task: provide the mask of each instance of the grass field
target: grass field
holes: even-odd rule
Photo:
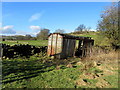
[[[6,41],[2,41],[2,43],[9,44],[9,45],[20,44],[26,44],[38,46],[47,46],[48,40],[19,40],[15,41],[7,40]]]
[[[14,41],[10,40],[5,40],[7,41],[2,41],[2,43],[11,45],[18,44],[26,44],[38,46],[47,46],[48,44],[48,40],[18,40],[16,41],[12,40]],[[95,33],[91,33],[93,34],[79,34],[77,35],[76,33],[76,36],[80,36],[89,37],[93,37],[91,38],[96,39],[97,38],[97,34]]]
[[[73,35],[78,36],[91,37],[93,40],[94,38],[94,45],[103,46],[110,46],[110,42],[106,37],[99,35],[99,32],[88,32],[90,33],[76,34],[70,34]],[[2,43],[13,45],[14,44],[28,44],[38,46],[47,46],[48,44],[48,40],[19,40],[15,41],[7,40],[6,41],[2,41]],[[120,46],[120,43],[119,44]]]
[[[87,59],[83,61],[82,62],[80,58],[70,58],[61,60],[55,59],[50,59],[52,58],[45,56],[36,55],[32,56],[28,59],[22,59],[20,58],[16,59],[4,60],[2,61],[3,65],[3,72],[2,70],[3,76],[3,82],[2,87],[5,88],[118,88],[118,69],[117,60],[112,58],[112,60],[104,61],[104,59],[100,60],[104,63],[100,63],[99,65],[95,64],[95,61],[91,61]]]
[[[53,59],[44,55],[44,57],[42,54],[31,56],[29,57],[31,58],[23,58],[21,57],[13,59],[3,59],[2,62],[2,83],[2,88],[118,88],[118,64],[117,53],[115,52],[106,54],[99,53],[101,54],[91,57],[85,58],[85,61],[83,58],[83,60],[79,58],[70,58],[61,60],[57,59]],[[18,41],[3,41],[2,43],[13,45],[14,44],[27,44],[38,46],[47,46],[47,40],[19,40],[18,43],[16,42]],[[97,34],[83,34],[78,36],[86,36],[91,37],[96,40],[97,40]]]

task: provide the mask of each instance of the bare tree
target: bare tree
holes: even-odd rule
[[[65,33],[65,30],[63,29],[58,29],[54,32],[57,33]]]
[[[88,27],[84,30],[86,31],[90,31],[91,27]]]
[[[86,29],[86,26],[83,24],[79,25],[75,30],[76,31],[82,31]]]

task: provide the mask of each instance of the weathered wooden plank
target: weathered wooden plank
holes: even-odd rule
[[[67,39],[64,39],[63,51],[63,52],[62,56],[65,57],[67,56],[66,50],[67,44]]]
[[[75,54],[75,52],[76,40],[73,40],[73,55],[72,56],[76,55]]]

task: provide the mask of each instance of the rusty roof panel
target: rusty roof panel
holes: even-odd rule
[[[51,33],[49,36],[52,34],[58,34],[62,36],[64,37],[62,38],[72,39],[81,40],[85,39],[90,40],[91,39],[92,41],[91,37],[87,37],[79,36],[75,36],[66,34],[56,33]]]

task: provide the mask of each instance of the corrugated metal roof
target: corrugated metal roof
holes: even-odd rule
[[[87,37],[79,36],[75,36],[66,34],[56,33],[51,33],[49,36],[52,34],[58,34],[62,36],[63,36],[63,38],[71,39],[82,40],[94,40],[90,38],[92,37]]]

